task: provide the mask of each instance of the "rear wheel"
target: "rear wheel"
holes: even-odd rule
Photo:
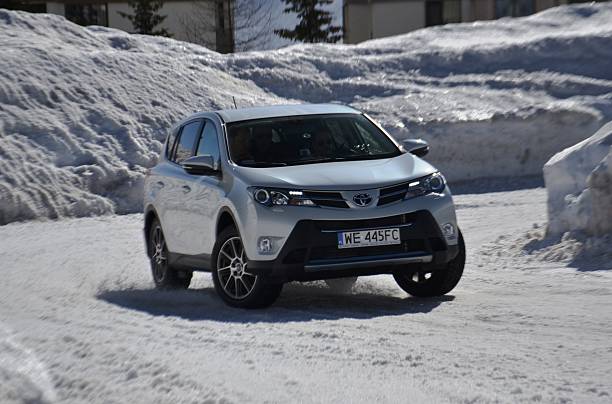
[[[150,229],[148,242],[149,254],[153,279],[157,288],[164,289],[188,289],[192,276],[192,272],[188,271],[177,271],[169,265],[168,258],[168,251],[163,231],[161,225],[156,218],[152,224]]]
[[[441,296],[448,293],[456,287],[462,275],[465,263],[465,247],[463,238],[461,232],[459,232],[459,251],[456,257],[447,263],[445,268],[434,271],[421,270],[411,273],[396,272],[393,276],[400,287],[409,294],[416,297],[428,297]]]
[[[328,279],[324,281],[330,289],[335,292],[340,293],[347,293],[351,292],[358,278],[359,277],[349,277],[345,278]]]
[[[232,227],[222,231],[217,240],[213,253],[212,262],[214,267],[212,274],[214,286],[220,297],[230,306],[242,308],[262,308],[271,305],[278,297],[282,289],[282,284],[268,282],[264,277],[250,273],[248,267],[248,261],[241,238],[236,229]]]

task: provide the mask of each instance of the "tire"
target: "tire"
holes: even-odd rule
[[[283,284],[269,282],[260,275],[255,275],[248,272],[247,263],[248,259],[245,254],[241,238],[237,230],[233,227],[228,227],[221,232],[215,244],[212,256],[212,276],[215,290],[224,302],[230,306],[239,308],[252,309],[268,307],[276,301],[282,290]]]
[[[326,279],[325,282],[330,289],[335,292],[345,294],[351,292],[358,278],[359,277],[347,277],[345,278]]]
[[[393,276],[400,287],[409,294],[416,297],[432,297],[445,295],[454,289],[460,280],[463,273],[465,262],[465,246],[462,234],[459,230],[459,252],[455,258],[447,263],[445,269],[437,270],[433,272],[419,271],[412,273],[395,272]]]
[[[160,223],[158,219],[154,219],[149,230],[148,245],[151,268],[153,279],[155,284],[158,289],[188,289],[192,278],[192,272],[188,271],[178,271],[171,267],[168,262],[168,251],[163,231]]]

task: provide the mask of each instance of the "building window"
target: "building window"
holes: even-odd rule
[[[40,1],[31,1],[9,0],[0,1],[0,8],[5,8],[11,10],[17,10],[26,11],[32,13],[46,13],[47,9],[46,2]]]
[[[91,25],[108,26],[107,9],[107,5],[103,3],[97,4],[65,4],[65,16],[68,20],[80,25],[86,26]]]
[[[218,5],[218,24],[220,29],[223,30],[225,27],[225,22],[224,3],[222,2],[221,1]]]
[[[426,2],[426,26],[442,25],[444,24],[461,22],[461,0],[434,0]]]
[[[496,17],[499,18],[508,16],[511,17],[517,17],[529,15],[534,13],[534,0],[496,0],[495,4],[496,8]]]

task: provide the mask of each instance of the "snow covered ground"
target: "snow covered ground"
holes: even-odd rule
[[[45,222],[15,223],[0,227],[0,255],[3,265],[0,287],[0,402],[134,402],[141,403],[186,402],[451,402],[455,403],[482,402],[610,403],[612,396],[612,272],[583,267],[542,262],[518,250],[514,239],[535,227],[542,227],[546,220],[546,191],[541,188],[457,195],[458,217],[466,237],[468,256],[464,278],[451,295],[440,299],[418,300],[406,296],[388,276],[361,278],[354,293],[337,296],[320,284],[288,285],[276,305],[264,311],[241,311],[225,307],[215,295],[208,274],[198,275],[192,288],[184,292],[160,292],[153,290],[143,249],[141,215],[113,216]]]
[[[484,180],[457,185],[456,203],[468,250],[465,277],[451,295],[438,299],[418,300],[406,296],[387,275],[360,279],[353,294],[335,295],[321,283],[287,285],[279,301],[269,310],[246,312],[225,307],[215,295],[209,275],[200,273],[188,292],[154,291],[141,237],[142,216],[128,215],[0,225],[0,402],[139,403],[194,402],[491,402],[610,403],[612,394],[612,258],[576,255],[580,241],[565,239],[558,245],[542,237],[546,224],[546,191],[539,184],[542,166],[554,154],[590,136],[612,116],[612,3],[560,7],[527,18],[442,26],[355,46],[301,45],[275,51],[225,55],[169,39],[138,36],[100,27],[82,28],[55,16],[0,11],[0,224],[43,217],[87,216],[140,211],[143,174],[155,161],[168,126],[193,111],[231,107],[233,95],[239,105],[332,101],[347,103],[369,112],[398,137],[424,137],[433,145],[429,159],[453,181],[511,175],[512,181]]]
[[[140,212],[142,183],[145,170],[153,164],[169,126],[194,111],[232,107],[232,95],[239,106],[294,102],[341,102],[366,110],[397,137],[423,137],[432,143],[431,161],[453,181],[484,177],[535,175],[552,155],[588,137],[612,117],[612,3],[558,7],[530,17],[432,27],[401,36],[367,42],[359,45],[298,45],[274,51],[221,55],[204,48],[168,39],[133,35],[101,27],[79,27],[58,16],[0,11],[0,224],[42,217],[85,216],[116,212]]]

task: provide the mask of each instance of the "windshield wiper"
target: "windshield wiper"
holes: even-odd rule
[[[287,166],[287,163],[279,162],[240,162],[239,164],[246,167],[274,167]]]
[[[309,164],[321,163],[338,161],[342,161],[347,160],[343,157],[329,157],[325,158],[318,158],[299,160],[293,161],[288,164],[292,165]]]
[[[386,154],[368,155],[358,155],[348,156],[344,158],[344,160],[351,161],[366,160],[370,160],[383,159],[395,157],[399,155],[399,153],[384,153]]]

